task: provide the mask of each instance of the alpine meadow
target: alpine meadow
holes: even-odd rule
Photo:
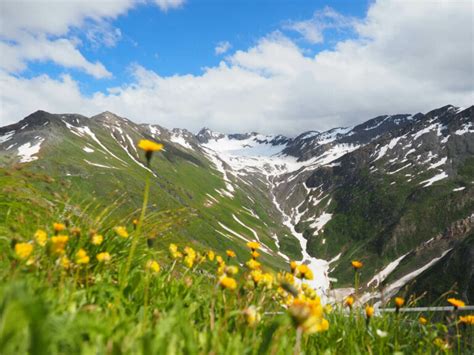
[[[330,1],[257,1],[137,0],[103,1],[0,0],[0,354],[473,354],[474,350],[474,8],[472,1],[422,0]]]

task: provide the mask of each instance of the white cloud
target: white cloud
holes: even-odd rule
[[[155,4],[159,6],[159,7],[162,11],[166,11],[170,9],[177,8],[181,7],[185,2],[184,0],[153,0]]]
[[[215,48],[215,54],[217,55],[221,55],[227,52],[232,46],[229,41],[220,41]]]
[[[325,7],[322,11],[316,11],[311,19],[302,21],[291,21],[283,27],[286,29],[295,31],[302,35],[307,41],[313,44],[324,42],[324,31],[331,29],[335,30],[352,29],[358,21],[354,18],[342,15],[329,7]]]
[[[13,122],[40,108],[56,112],[74,112],[89,114],[110,110],[140,122],[155,122],[170,127],[184,127],[196,130],[205,125],[226,132],[252,130],[292,134],[311,129],[326,129],[336,126],[353,124],[384,113],[410,113],[424,111],[450,103],[463,106],[471,105],[474,96],[472,59],[473,15],[470,1],[420,2],[388,0],[372,3],[365,19],[354,27],[355,38],[337,43],[333,50],[323,51],[314,56],[307,56],[304,50],[279,31],[259,40],[251,49],[237,51],[216,66],[207,69],[200,75],[177,75],[166,77],[137,65],[131,68],[134,75],[133,82],[85,98],[79,91],[78,84],[68,77],[57,80],[42,76],[28,80],[1,73],[0,78],[0,123]]]

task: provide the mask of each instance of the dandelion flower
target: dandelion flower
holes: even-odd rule
[[[88,264],[90,260],[90,258],[85,250],[81,248],[76,254],[76,263],[79,264]]]
[[[297,267],[297,277],[301,279],[312,280],[313,280],[314,277],[312,272],[310,268],[305,264],[302,264]]]
[[[61,223],[53,223],[53,227],[55,234],[57,234],[61,232],[66,229],[66,228],[65,224]]]
[[[365,308],[365,311],[367,319],[370,319],[374,314],[374,307],[373,307],[369,305],[368,304]]]
[[[26,259],[32,254],[33,249],[33,245],[29,243],[17,243],[15,246],[15,253],[19,259],[25,260]]]
[[[256,251],[253,251],[251,254],[251,255],[253,259],[257,259],[260,255],[261,254]]]
[[[352,307],[354,303],[354,301],[355,301],[353,296],[347,296],[345,300],[344,305],[350,308],[352,308]]]
[[[207,256],[209,260],[209,261],[213,261],[215,259],[215,255],[214,251],[210,250],[207,252]]]
[[[246,262],[246,264],[249,268],[250,269],[252,270],[259,269],[261,266],[260,262],[257,261],[253,259],[250,259],[250,260]]]
[[[219,283],[220,286],[225,289],[234,290],[237,288],[237,283],[235,279],[230,277],[224,276],[220,278]]]
[[[453,307],[454,305],[454,309],[457,310],[457,308],[464,307],[465,305],[465,303],[461,300],[454,298],[448,298],[447,300]]]
[[[238,267],[236,266],[228,266],[225,268],[225,272],[227,276],[233,276],[237,274],[238,272]]]
[[[355,260],[351,262],[352,267],[356,270],[357,270],[363,267],[363,263],[360,261]]]
[[[115,233],[120,237],[124,238],[128,238],[129,237],[129,233],[128,232],[124,226],[118,226],[114,228]]]
[[[256,306],[251,305],[244,310],[243,313],[246,323],[251,327],[255,326],[260,320],[261,316],[257,310]]]
[[[318,299],[314,300],[305,300],[295,299],[289,308],[288,311],[296,327],[302,331],[307,334],[311,334],[324,331],[329,328],[329,323],[324,317],[324,313],[323,308],[318,297]]]
[[[426,325],[428,322],[428,321],[425,317],[421,316],[418,318],[419,323],[422,325]]]
[[[177,245],[173,243],[172,242],[169,246],[169,251],[173,259],[177,259],[182,257],[182,253],[180,252],[179,251]]]
[[[96,234],[92,236],[91,242],[92,244],[97,246],[102,244],[104,237],[102,235]]]
[[[34,236],[35,240],[36,240],[37,244],[43,247],[46,245],[47,241],[47,233],[43,230],[39,229],[35,232]]]
[[[62,267],[67,270],[68,269],[71,267],[71,262],[67,256],[63,256],[60,260],[60,263],[61,267]]]
[[[226,256],[227,254],[228,258],[232,258],[236,257],[236,253],[232,250],[226,250]]]
[[[153,154],[153,152],[162,150],[163,149],[163,145],[159,143],[154,142],[150,140],[142,139],[144,140],[140,140],[138,144],[138,148],[143,149],[141,150],[145,151],[145,154],[147,161],[148,166],[150,162]]]
[[[468,325],[474,325],[474,315],[467,315],[465,316],[460,316],[459,318],[459,322]]]
[[[146,265],[147,269],[155,273],[158,273],[160,270],[160,266],[158,262],[154,260],[149,260]]]
[[[292,274],[295,274],[296,270],[298,266],[297,262],[295,261],[291,261],[290,264],[290,269]]]
[[[96,259],[100,262],[107,262],[111,260],[111,255],[107,252],[101,252],[96,255]]]
[[[69,239],[69,237],[65,235],[59,235],[51,237],[51,252],[54,254],[62,254],[65,252],[65,248],[67,243]]]
[[[251,250],[253,252],[259,249],[260,249],[261,246],[260,243],[259,243],[255,241],[252,241],[247,243],[247,248],[248,246]]]
[[[223,259],[220,255],[217,255],[216,258],[217,263],[220,265],[225,263]]]
[[[404,305],[405,301],[404,299],[400,297],[396,297],[394,301],[396,308],[397,311]]]

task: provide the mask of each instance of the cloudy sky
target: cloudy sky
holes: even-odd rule
[[[108,110],[138,122],[157,123],[167,127],[181,127],[196,131],[204,126],[223,132],[256,131],[292,135],[305,130],[321,130],[358,123],[380,114],[423,112],[449,103],[464,107],[474,104],[474,3],[470,0],[384,0],[368,1],[254,0],[0,0],[0,125],[13,123],[39,108],[54,113],[71,112],[89,115]]]

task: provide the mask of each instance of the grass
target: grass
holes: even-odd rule
[[[260,354],[323,353],[327,354],[392,353],[473,353],[474,326],[460,324],[456,312],[450,312],[445,320],[426,314],[429,323],[421,325],[417,314],[385,313],[367,318],[362,304],[349,311],[342,304],[324,305],[316,293],[304,285],[305,279],[296,281],[300,268],[292,274],[286,265],[286,271],[262,266],[253,268],[239,264],[239,259],[227,256],[221,251],[221,258],[206,256],[210,249],[203,244],[176,239],[181,256],[175,249],[168,253],[166,245],[173,241],[173,228],[183,216],[176,210],[169,213],[153,211],[145,215],[146,200],[138,224],[132,224],[131,218],[115,218],[113,210],[125,207],[119,203],[97,208],[92,204],[71,209],[66,200],[48,207],[35,222],[25,219],[26,208],[19,198],[10,202],[2,216],[14,229],[4,229],[0,242],[0,354],[121,354],[125,353],[144,354]],[[54,234],[69,235],[68,243],[55,254]],[[34,230],[43,228],[48,235],[46,245],[34,237]],[[156,244],[150,243],[152,232],[163,225],[167,226],[157,239]],[[108,262],[100,261],[95,256],[106,251],[111,257]],[[33,246],[32,252],[20,253],[21,242]],[[115,228],[124,225],[130,236],[119,236]],[[64,222],[65,231],[52,230],[53,222]],[[100,245],[92,244],[92,237],[99,234],[105,237]],[[250,260],[250,250],[239,247],[240,256]],[[19,182],[18,189],[35,189]],[[129,216],[137,216],[140,211],[133,208]],[[149,192],[145,188],[145,200]]]

